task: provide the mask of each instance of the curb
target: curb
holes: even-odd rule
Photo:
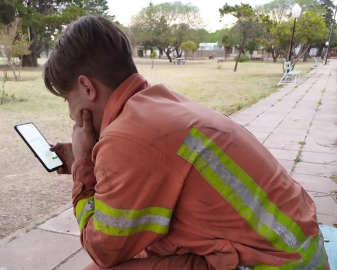
[[[27,227],[20,229],[19,229],[7,236],[1,239],[0,240],[0,247],[4,246],[8,243],[15,240],[16,239],[22,235],[23,235],[34,229],[41,224],[42,224],[51,219],[56,217],[62,213],[70,208],[72,208],[72,202],[68,202],[57,209],[46,215],[31,223]]]

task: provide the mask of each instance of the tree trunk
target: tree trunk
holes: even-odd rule
[[[238,63],[240,59],[240,57],[242,53],[244,46],[245,41],[243,39],[241,46],[240,45],[239,55],[238,55],[236,63],[234,68],[234,72],[238,71],[237,70]]]
[[[14,77],[16,83],[18,80],[18,76],[16,75],[15,66],[15,62],[14,62],[12,64],[11,62],[11,67]]]
[[[169,60],[169,62],[172,62],[172,59],[170,55],[171,51],[164,51],[164,52]]]
[[[276,54],[274,49],[272,49],[271,53],[273,60],[273,62],[277,62],[278,55]]]
[[[307,60],[309,56],[310,51],[312,47],[313,46],[309,46],[308,50],[307,51],[304,55],[303,58],[303,62],[307,62]]]
[[[30,53],[32,54],[26,55],[25,54],[22,58],[22,66],[25,67],[38,67],[37,58],[37,54],[33,51]]]

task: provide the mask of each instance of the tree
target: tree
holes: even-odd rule
[[[185,56],[186,58],[186,54],[191,51],[193,52],[193,56],[194,54],[194,53],[198,48],[200,46],[193,41],[189,40],[187,41],[182,43],[179,48],[183,51],[185,52]]]
[[[22,59],[24,55],[26,55],[30,54],[29,45],[30,47],[28,36],[27,34],[22,34],[22,30],[18,31],[15,42],[14,41],[12,53],[13,57],[16,57],[20,59],[19,70],[18,80],[20,80],[22,63]]]
[[[61,32],[63,27],[83,15],[92,14],[106,15],[107,9],[108,9],[106,0],[35,0],[26,1],[12,0],[5,3],[10,6],[15,10],[15,16],[21,18],[22,22],[22,28],[23,34],[27,34],[31,42],[29,49],[31,53],[22,57],[22,65],[25,67],[34,67],[38,66],[37,59],[54,35]],[[6,13],[9,17],[10,12]],[[9,7],[8,11],[12,11]]]
[[[150,58],[152,59],[152,65],[151,69],[153,69],[154,64],[154,60],[157,54],[155,49],[153,48],[151,48]]]
[[[181,43],[185,41],[189,33],[190,29],[196,29],[200,28],[202,21],[198,8],[191,4],[183,4],[180,2],[176,2],[172,3],[164,3],[156,5],[149,5],[148,7],[144,8],[136,15],[132,17],[130,29],[136,44],[142,44],[147,42],[154,45],[160,51],[165,53],[171,63],[172,62],[171,53],[175,51],[180,55],[179,48]]]
[[[9,1],[5,0],[0,0],[0,24],[8,25],[9,24],[15,20],[15,9],[13,5]]]
[[[279,56],[284,55],[290,41],[290,38],[288,41],[281,38],[281,43],[279,37],[274,34],[283,36],[281,29],[288,26],[291,31],[293,26],[284,24],[291,19],[291,10],[293,6],[297,3],[301,6],[302,10],[302,14],[307,11],[311,11],[315,12],[319,16],[323,16],[325,12],[323,8],[314,0],[274,0],[269,3],[255,7],[256,12],[260,14],[264,14],[268,15],[270,19],[270,23],[268,24],[267,31],[265,31],[264,36],[261,41],[264,48],[267,52],[271,54],[274,62],[276,62]],[[288,28],[284,30],[288,32]]]
[[[2,26],[0,33],[0,53],[6,65],[6,66],[11,68],[15,79],[15,81],[19,81],[15,70],[15,59],[13,55],[13,48],[18,29],[20,21],[17,17],[14,21],[7,25]],[[7,69],[5,69],[4,72],[4,78],[7,78]]]
[[[291,60],[293,68],[299,60],[308,51],[311,46],[317,42],[323,42],[327,39],[329,34],[329,30],[326,25],[322,17],[321,17],[316,13],[312,11],[308,11],[301,14],[297,21],[296,28],[294,35],[294,44],[292,53],[293,57]],[[275,42],[275,46],[282,47],[283,57],[287,59],[289,51],[290,43],[292,32],[293,20],[289,20],[279,24],[272,30],[272,34],[276,37]]]
[[[245,45],[248,40],[258,38],[261,33],[262,28],[263,24],[269,17],[261,13],[261,15],[257,14],[249,4],[245,4],[230,6],[226,3],[223,7],[219,9],[220,17],[222,17],[227,14],[230,14],[238,19],[235,25],[231,31],[239,34],[240,36],[239,54],[234,68],[234,72],[236,73],[239,60],[242,53],[245,47]]]

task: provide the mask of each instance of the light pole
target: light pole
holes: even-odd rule
[[[325,57],[324,65],[328,64],[327,63],[328,55],[330,47],[332,34],[335,21],[336,14],[337,8],[337,6],[335,6],[334,18],[333,19],[331,27],[328,41],[326,43],[327,49]]]
[[[297,19],[300,15],[301,11],[301,7],[296,3],[292,9],[292,18],[294,18],[294,23],[292,35],[290,46],[289,57],[288,61],[290,62],[291,61],[292,53],[293,41],[296,24],[296,21]]]

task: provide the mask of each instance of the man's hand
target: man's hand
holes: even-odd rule
[[[55,153],[59,156],[63,163],[63,166],[59,168],[58,167],[57,173],[60,174],[71,174],[71,167],[74,161],[74,157],[72,149],[72,144],[70,143],[57,143],[56,145],[51,147],[50,150],[53,152],[57,152]]]
[[[81,158],[86,157],[91,159],[92,154],[92,150],[96,142],[95,129],[94,131],[92,115],[91,111],[87,110],[83,110],[82,113],[83,126],[78,126],[80,125],[75,124],[73,128],[72,139],[72,147],[75,160]]]

